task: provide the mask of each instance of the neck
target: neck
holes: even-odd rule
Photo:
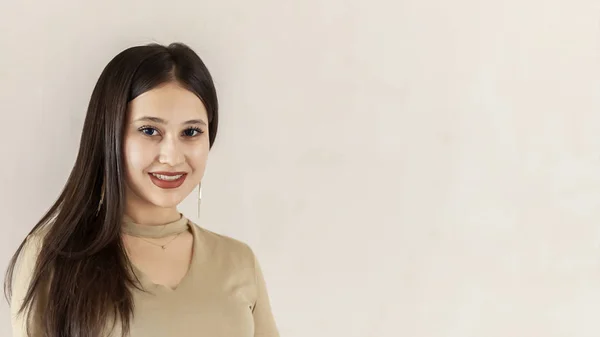
[[[134,204],[127,204],[125,211],[125,215],[127,216],[136,223],[148,226],[160,226],[180,219],[181,214],[176,207],[165,208],[154,206],[141,207]]]
[[[172,207],[161,207],[151,203],[146,200],[141,198],[127,186],[126,191],[126,198],[124,215],[134,222],[146,226],[160,226],[180,219],[181,215],[176,206]]]

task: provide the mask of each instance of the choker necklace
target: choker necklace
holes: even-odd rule
[[[189,229],[188,219],[181,214],[178,220],[161,225],[144,225],[136,223],[129,217],[125,215],[123,218],[122,227],[122,232],[129,235],[143,239],[148,242],[163,248],[177,238],[181,234]],[[162,245],[154,243],[144,239],[157,239],[169,237],[175,235],[175,237],[167,243]]]

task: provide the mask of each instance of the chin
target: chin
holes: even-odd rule
[[[184,199],[184,198],[175,197],[172,197],[168,198],[149,198],[148,201],[149,203],[162,208],[174,208],[178,206]]]
[[[184,200],[182,199],[178,199],[176,200],[171,199],[167,200],[157,200],[151,203],[159,207],[166,208],[174,208],[178,206]]]

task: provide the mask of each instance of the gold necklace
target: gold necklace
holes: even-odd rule
[[[159,244],[148,240],[143,237],[139,236],[131,235],[133,236],[141,239],[151,244],[162,248],[162,250],[166,250],[166,246],[173,242],[177,237],[183,233],[184,232],[179,232],[181,233],[176,234],[173,238],[166,243],[164,244]]]

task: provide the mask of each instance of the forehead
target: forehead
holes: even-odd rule
[[[163,119],[169,122],[176,123],[192,119],[201,119],[207,122],[207,113],[203,103],[194,93],[173,82],[170,82],[143,93],[130,102],[128,108],[128,120],[134,120],[141,117],[155,117]]]

